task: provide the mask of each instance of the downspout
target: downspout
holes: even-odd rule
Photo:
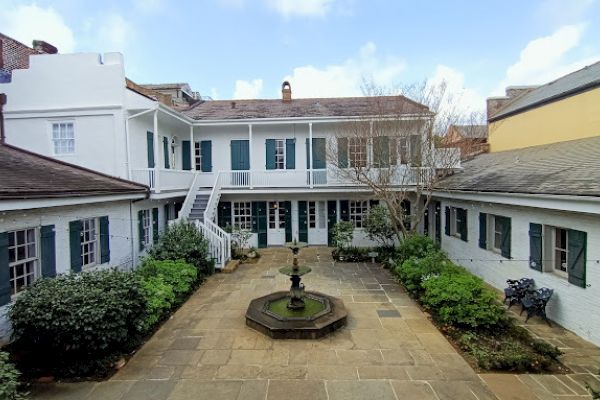
[[[7,98],[6,94],[2,93],[0,93],[0,145],[5,143],[5,135],[4,120],[3,107],[6,103]]]

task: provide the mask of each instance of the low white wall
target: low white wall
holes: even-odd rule
[[[442,214],[447,206],[454,206],[468,209],[468,242],[444,234],[444,226],[442,226],[442,247],[451,259],[457,259],[457,263],[468,269],[499,289],[506,287],[506,280],[530,277],[534,279],[537,287],[546,287],[554,289],[554,294],[547,307],[548,317],[593,343],[600,345],[600,318],[595,317],[600,314],[600,265],[596,260],[600,260],[600,218],[593,215],[554,211],[544,209],[498,205],[491,203],[442,199]],[[531,222],[587,232],[587,243],[586,288],[582,288],[569,283],[567,279],[552,272],[539,272],[529,267],[529,226]],[[479,248],[479,212],[511,217],[511,261],[491,251]],[[445,219],[442,215],[442,225],[445,225]]]

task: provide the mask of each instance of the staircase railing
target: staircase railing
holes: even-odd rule
[[[186,218],[189,216],[201,183],[200,174],[194,174],[194,178],[191,184],[190,188],[182,205],[182,207],[179,213],[178,219]]]

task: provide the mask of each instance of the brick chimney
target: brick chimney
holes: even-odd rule
[[[284,81],[282,85],[282,101],[285,102],[291,102],[292,100],[291,84],[287,81]]]
[[[487,109],[487,118],[489,119],[493,116],[499,111],[510,103],[517,98],[538,88],[540,86],[510,86],[505,89],[506,96],[500,97],[491,97],[486,99]]]
[[[32,45],[33,49],[43,54],[56,54],[58,53],[58,49],[54,46],[42,40],[33,40]]]

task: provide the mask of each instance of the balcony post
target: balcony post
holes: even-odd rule
[[[194,126],[190,124],[190,170],[194,172],[196,171],[195,158],[195,152],[194,131]]]
[[[160,163],[159,158],[159,152],[158,150],[159,146],[158,123],[158,109],[154,111],[153,118],[154,147],[153,152],[154,150],[154,189],[155,193],[160,193],[160,187],[159,166]]]
[[[252,124],[248,124],[249,132],[249,164],[248,177],[249,185],[250,189],[253,189],[252,169],[252,165],[253,141],[253,133]]]
[[[313,134],[312,126],[312,122],[309,122],[309,155],[308,153],[309,161],[309,184],[310,188],[313,188],[314,184],[313,180],[313,142],[312,138]]]

